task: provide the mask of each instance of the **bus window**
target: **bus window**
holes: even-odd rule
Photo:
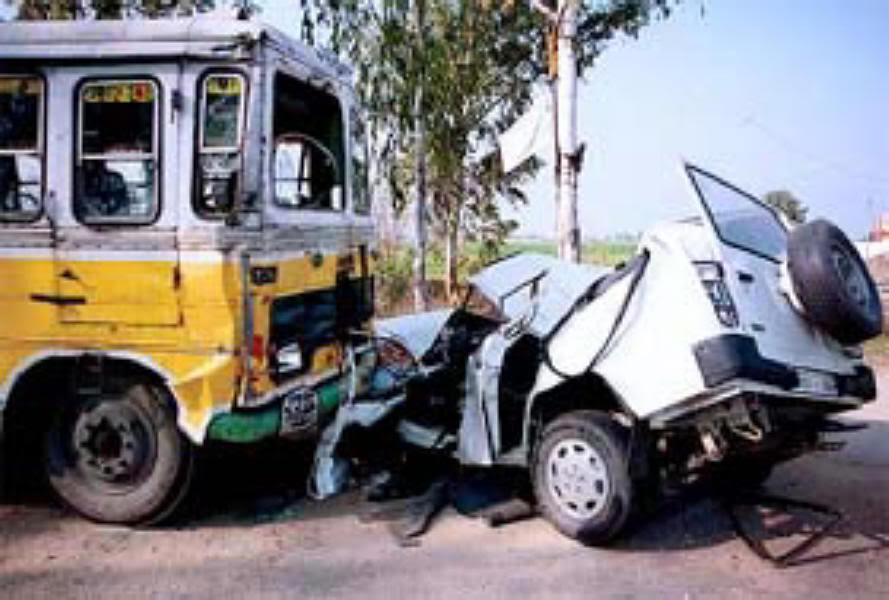
[[[86,223],[149,223],[156,217],[158,209],[158,92],[156,84],[149,80],[131,80],[127,81],[92,81],[81,85],[79,93],[79,120],[77,133],[76,178],[74,201],[74,211],[77,218]]]
[[[239,170],[244,116],[246,83],[241,75],[228,73],[224,74],[215,73],[202,79],[200,94],[200,140],[197,159],[197,184],[195,188],[195,209],[198,214],[206,217],[223,216],[231,210],[238,186],[237,174]]]
[[[37,218],[41,209],[42,173],[42,141],[44,89],[43,81],[39,77],[0,75],[0,219],[7,221],[29,221]]]
[[[354,106],[350,113],[350,123],[352,170],[352,199],[355,213],[362,214],[369,214],[371,206],[370,202],[368,165],[369,163],[367,138],[365,129],[366,125],[361,118],[361,114]]]
[[[279,72],[275,79],[273,123],[275,145],[272,163],[275,203],[286,208],[340,210],[344,208],[343,196],[344,148],[342,114],[337,97]]]

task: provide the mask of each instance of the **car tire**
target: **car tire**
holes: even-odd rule
[[[881,300],[876,286],[864,262],[851,242],[839,228],[823,219],[819,219],[799,226],[791,233],[788,249],[788,266],[794,291],[810,320],[843,344],[856,344],[882,333],[883,319]]]
[[[100,522],[134,525],[149,525],[167,518],[182,501],[190,484],[194,461],[191,444],[179,431],[171,398],[163,387],[143,381],[109,383],[108,391],[86,397],[71,398],[60,407],[46,434],[44,460],[47,479],[54,492],[64,503],[87,518]]]
[[[545,428],[534,456],[532,467],[532,481],[539,512],[564,535],[589,545],[600,545],[612,540],[623,528],[632,510],[634,491],[628,468],[626,444],[619,427],[608,415],[595,411],[575,411],[558,417]]]

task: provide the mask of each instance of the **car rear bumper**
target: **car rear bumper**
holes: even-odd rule
[[[694,346],[693,352],[706,388],[716,388],[733,380],[743,380],[773,386],[787,392],[800,393],[808,391],[800,377],[801,370],[764,357],[760,353],[754,338],[738,334],[725,334],[703,340]],[[865,365],[857,364],[853,374],[821,373],[822,377],[828,378],[831,391],[824,392],[824,397],[853,398],[868,401],[876,399],[876,385],[873,371]]]

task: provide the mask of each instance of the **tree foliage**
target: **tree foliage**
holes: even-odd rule
[[[416,123],[413,103],[418,87],[423,86],[423,120],[430,206],[429,216],[449,249],[448,274],[456,273],[457,242],[461,238],[473,238],[496,246],[517,224],[501,219],[498,197],[521,203],[524,199],[518,186],[539,168],[533,161],[514,173],[504,174],[492,152],[496,147],[496,137],[528,107],[535,84],[545,80],[548,73],[546,20],[527,2],[487,0],[423,0],[426,16],[422,32],[417,29],[409,0],[313,0],[301,0],[304,17],[304,39],[314,43],[317,31],[326,30],[332,47],[356,66],[358,93],[367,110],[371,131],[382,137],[375,158],[389,184],[390,197],[397,209],[403,209],[409,197],[407,190],[413,176],[411,167],[413,132]],[[610,39],[619,33],[635,35],[654,14],[667,15],[669,0],[613,0],[609,2],[583,1],[579,19],[577,65],[579,74],[592,65]]]
[[[790,191],[784,190],[769,191],[763,198],[763,201],[770,206],[784,214],[791,222],[799,224],[806,222],[808,208],[795,196]]]
[[[92,19],[103,20],[127,18],[160,18],[187,15],[212,10],[216,4],[215,0],[21,0],[18,4],[17,19],[22,20],[63,20]],[[257,9],[257,5],[251,0],[246,0],[242,3],[238,3],[238,7],[250,13]]]

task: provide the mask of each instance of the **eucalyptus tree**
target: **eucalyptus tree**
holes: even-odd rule
[[[400,210],[407,206],[407,186],[414,186],[416,245],[414,272],[416,305],[421,305],[424,274],[425,220],[433,220],[444,236],[447,249],[448,290],[455,288],[458,234],[462,229],[491,243],[503,238],[510,225],[501,221],[495,200],[501,191],[513,199],[520,197],[515,187],[507,185],[532,170],[527,167],[504,180],[497,172],[496,161],[480,159],[496,147],[495,136],[529,103],[531,86],[541,76],[543,35],[538,18],[526,5],[514,6],[478,0],[416,0],[412,3],[397,0],[318,0],[318,4],[303,9],[314,14],[314,24],[328,29],[333,48],[348,57],[357,69],[357,86],[371,125],[368,129],[379,137],[375,159],[390,184],[391,199]]]
[[[519,203],[525,199],[518,186],[537,170],[537,163],[531,162],[508,174],[502,172],[496,152],[496,136],[529,103],[532,86],[539,75],[541,33],[535,15],[529,11],[518,11],[507,5],[479,2],[449,2],[445,0],[430,0],[430,36],[427,42],[426,67],[428,140],[427,149],[429,185],[431,192],[431,211],[445,244],[446,289],[450,298],[455,293],[461,235],[490,247],[499,245],[516,224],[502,218],[497,198]]]
[[[18,6],[17,15],[18,20],[61,20],[94,19],[100,20],[130,18],[162,18],[177,15],[183,15],[212,10],[215,5],[215,0],[22,0],[18,2],[7,2]],[[256,9],[256,5],[251,2],[242,6],[250,12]]]

